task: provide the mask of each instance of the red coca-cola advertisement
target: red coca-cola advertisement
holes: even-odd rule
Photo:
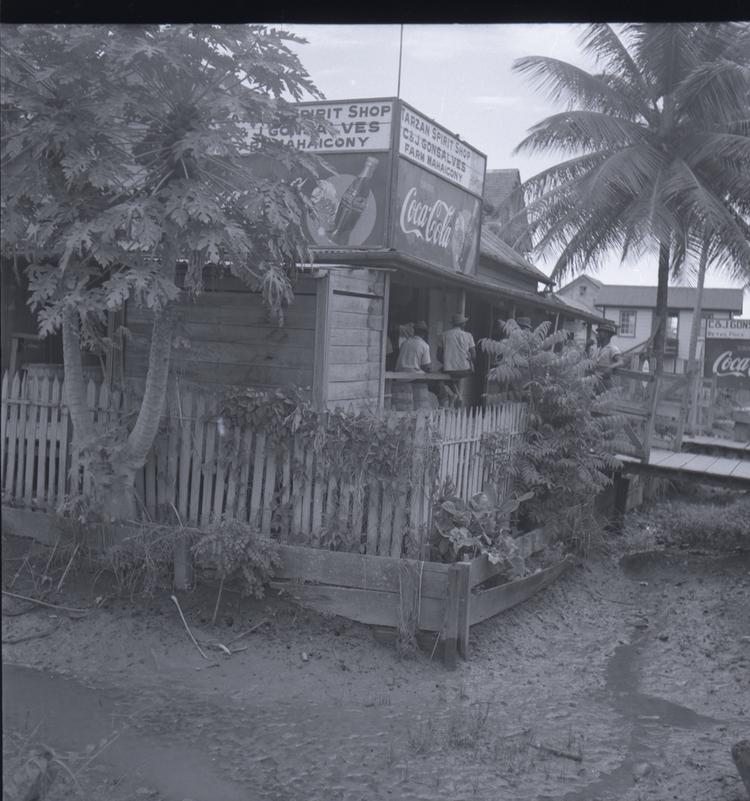
[[[750,339],[743,339],[735,338],[729,339],[707,338],[705,341],[704,376],[710,378],[716,376],[718,386],[750,389]]]
[[[398,167],[398,184],[393,212],[392,245],[396,250],[452,272],[475,275],[479,240],[481,204],[479,199],[436,175],[401,158]]]
[[[380,247],[385,245],[385,230],[391,158],[389,152],[331,154],[324,157],[326,166],[317,179],[297,179],[296,184],[309,199],[312,207],[307,216],[305,227],[312,245],[335,248],[340,247]]]

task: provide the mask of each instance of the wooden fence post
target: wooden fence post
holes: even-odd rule
[[[460,592],[461,576],[458,564],[452,564],[449,569],[447,587],[446,610],[446,620],[443,632],[444,662],[447,669],[455,670],[457,666],[457,647],[460,601]]]
[[[458,586],[459,604],[457,618],[457,639],[458,651],[460,655],[464,660],[468,660],[469,654],[470,610],[471,598],[470,575],[471,566],[469,562],[459,562],[456,566],[458,569]]]

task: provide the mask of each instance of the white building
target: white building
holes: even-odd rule
[[[616,323],[619,328],[613,342],[624,352],[634,349],[650,337],[654,320],[657,287],[653,286],[607,285],[587,275],[581,275],[560,289],[557,294],[570,304],[599,314]],[[690,334],[697,289],[689,287],[669,287],[668,292],[668,304],[669,312],[666,347],[665,371],[682,372],[688,357]],[[729,318],[742,313],[743,289],[726,289],[704,288],[702,318]],[[697,356],[701,356],[705,325],[702,325]]]

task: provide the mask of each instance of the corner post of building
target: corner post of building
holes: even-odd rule
[[[312,397],[314,405],[322,411],[326,408],[328,397],[329,369],[330,325],[330,308],[331,286],[330,273],[326,273],[317,280],[315,333],[314,340],[313,375],[313,390]]]

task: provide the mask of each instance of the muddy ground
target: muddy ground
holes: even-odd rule
[[[92,574],[84,568],[68,578],[52,602],[93,609],[85,616],[39,607],[20,615],[26,604],[3,596],[3,750],[6,776],[35,743],[46,743],[60,758],[48,801],[68,799],[182,801],[374,801],[382,799],[485,799],[489,801],[738,801],[746,796],[729,756],[732,742],[750,735],[750,550],[714,550],[666,537],[647,517],[635,516],[626,532],[525,605],[471,629],[471,659],[452,674],[426,653],[404,659],[366,627],[305,612],[276,597],[254,602],[229,594],[216,629],[208,624],[216,597],[212,588],[178,596],[199,641],[225,643],[262,620],[268,621],[232,646],[248,648],[229,657],[214,647],[205,661],[186,635],[168,591],[134,600],[118,597],[102,576],[92,588]],[[28,541],[3,537],[4,589],[12,583],[29,547]],[[24,568],[15,579],[13,592],[31,593],[39,576]],[[49,630],[47,637],[23,639]]]

